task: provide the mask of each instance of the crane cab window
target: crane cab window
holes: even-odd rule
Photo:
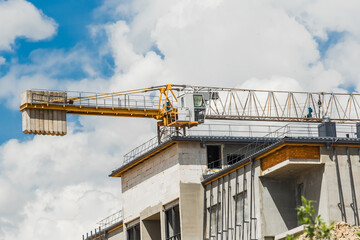
[[[204,100],[202,95],[194,95],[193,97],[194,103],[194,107],[204,107]]]
[[[222,168],[222,161],[221,146],[219,145],[207,145],[207,158],[208,168],[212,169],[214,168],[218,169]]]

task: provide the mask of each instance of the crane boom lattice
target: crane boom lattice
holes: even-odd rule
[[[357,122],[360,118],[360,94],[313,92],[274,91],[228,88],[181,85],[173,85],[169,84],[160,86],[108,93],[64,92],[28,90],[22,94],[22,104],[19,109],[23,112],[23,129],[25,133],[54,135],[66,135],[66,114],[150,118],[158,120],[157,125],[164,128],[189,128],[203,123],[205,119],[228,120],[267,121],[300,122],[322,122],[324,115],[336,122]]]

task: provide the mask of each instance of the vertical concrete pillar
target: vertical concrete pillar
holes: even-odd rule
[[[203,238],[203,221],[204,199],[204,190],[202,184],[192,183],[180,183],[180,201],[179,199],[180,207],[180,213],[181,235],[181,239],[192,240],[198,240]]]

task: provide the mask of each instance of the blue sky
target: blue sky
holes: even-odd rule
[[[96,59],[96,63],[103,76],[108,77],[112,75],[113,60],[110,55],[104,56],[100,59],[97,52],[98,48],[91,37],[87,25],[96,23],[100,24],[105,22],[111,18],[94,14],[94,10],[100,6],[102,1],[98,0],[88,1],[90,0],[54,1],[40,0],[38,1],[29,1],[46,15],[54,19],[58,25],[57,32],[53,37],[40,41],[34,41],[21,37],[16,39],[14,46],[12,51],[0,51],[0,56],[3,56],[9,62],[15,61],[19,64],[32,64],[33,62],[31,55],[35,50],[53,51],[58,50],[66,52],[71,51],[71,49],[79,47],[87,49],[87,53]],[[12,138],[16,138],[20,140],[27,140],[32,138],[32,136],[24,135],[21,130],[21,113],[8,108],[1,100],[0,111],[2,116],[7,116],[0,119],[1,130],[0,140],[0,144]],[[73,68],[68,66],[66,73],[61,76],[57,75],[58,79],[65,78],[75,81],[86,77],[86,73],[83,72],[81,68],[76,66]],[[6,75],[12,64],[0,65],[0,76]],[[70,115],[71,120],[76,118]]]
[[[18,110],[20,91],[30,88],[42,88],[87,91],[115,91],[171,83],[279,90],[314,91],[358,91],[360,87],[359,77],[360,47],[360,24],[360,5],[358,0],[351,0],[346,4],[324,0],[300,3],[296,1],[210,0],[189,1],[185,0],[75,0],[39,0],[35,1],[17,0],[0,0],[0,142],[0,240],[27,239],[80,239],[81,235],[92,229],[97,221],[121,209],[120,179],[107,178],[108,174],[120,165],[124,154],[141,143],[155,136],[155,122],[150,120],[68,116],[68,134],[64,137],[34,136],[26,135],[21,132],[21,114]],[[36,231],[32,229],[48,229],[43,231]]]

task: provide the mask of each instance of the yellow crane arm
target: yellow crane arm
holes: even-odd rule
[[[190,127],[198,124],[197,122],[183,121],[177,123],[177,110],[173,101],[177,102],[177,98],[172,88],[172,85],[168,85],[117,92],[97,94],[98,93],[70,92],[60,92],[46,91],[28,90],[22,93],[20,110],[23,114],[23,132],[31,134],[58,135],[65,135],[67,131],[66,126],[66,114],[84,115],[105,116],[126,117],[149,118],[158,120],[158,126]]]
[[[68,114],[81,115],[107,116],[122,117],[131,117],[148,118],[152,118],[157,119],[159,115],[158,109],[137,109],[131,108],[103,107],[83,106],[67,104],[56,104],[30,103],[26,103],[20,106],[20,112],[28,109],[47,110],[64,111]]]
[[[20,109],[23,115],[23,133],[62,135],[66,134],[66,114],[127,117],[150,118],[158,120],[158,127],[192,127],[202,123],[204,119],[225,120],[270,121],[305,122],[321,122],[325,115],[333,121],[340,122],[360,122],[360,94],[356,93],[298,92],[280,91],[274,91],[243,89],[179,85],[166,85],[107,93],[63,92],[28,90],[22,93]]]

